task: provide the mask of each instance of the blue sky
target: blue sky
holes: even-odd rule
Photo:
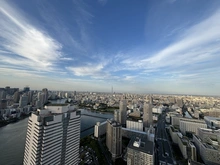
[[[115,92],[161,93],[219,95],[220,81],[220,0],[214,0],[210,1],[206,0],[128,0],[63,0],[0,0],[0,86],[22,87],[28,85],[33,89],[39,89],[46,87],[51,90],[101,91],[110,92],[112,85]]]

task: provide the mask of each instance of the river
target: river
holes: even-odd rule
[[[15,123],[12,123],[0,128],[0,165],[21,165],[23,161],[23,157],[24,149],[26,134],[28,119],[29,118],[25,118],[25,119],[19,121]],[[81,130],[83,130],[92,126],[96,124],[96,122],[102,122],[106,120],[98,117],[102,117],[107,118],[112,118],[113,116],[112,114],[106,113],[103,114],[81,109]],[[92,128],[81,133],[81,138],[91,134],[94,132],[94,129]],[[99,116],[97,117],[85,116],[84,114],[95,116]]]

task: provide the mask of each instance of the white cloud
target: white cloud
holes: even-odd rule
[[[43,76],[44,72],[31,71],[15,68],[17,69],[13,68],[10,68],[0,67],[0,71],[2,74],[3,75],[7,76],[11,76],[19,78],[25,78],[23,77],[28,78],[26,77],[31,78],[40,78],[45,77],[47,76]]]
[[[0,52],[6,51],[11,53],[15,55],[5,55],[2,53],[1,57],[3,61],[13,64],[15,60],[19,60],[17,64],[28,63],[26,64],[33,63],[29,66],[33,69],[43,68],[44,70],[51,69],[54,65],[62,56],[61,49],[62,51],[62,45],[47,34],[43,31],[39,29],[34,26],[29,22],[27,20],[19,10],[11,6],[13,5],[8,4],[4,1],[0,1],[0,37],[2,38],[0,42],[4,50]],[[12,61],[8,61],[10,57]]]
[[[74,73],[74,75],[79,76],[96,76],[102,74],[102,70],[104,66],[101,64],[97,65],[93,64],[91,64],[86,66],[72,67],[68,67],[66,68]]]
[[[122,64],[126,66],[130,69],[137,70],[142,70],[142,73],[146,72],[149,73],[153,73],[161,75],[161,73],[167,73],[171,75],[175,72],[179,71],[179,74],[187,74],[194,73],[193,66],[202,77],[202,71],[210,67],[217,69],[220,65],[215,62],[220,60],[220,55],[219,57],[220,49],[220,43],[218,39],[220,38],[220,22],[217,20],[220,20],[220,11],[216,11],[212,16],[188,29],[185,33],[180,34],[181,37],[174,43],[168,46],[156,53],[144,58],[135,58],[138,56],[134,56],[122,61]],[[214,75],[212,72],[210,74]],[[138,52],[135,53],[138,54]]]

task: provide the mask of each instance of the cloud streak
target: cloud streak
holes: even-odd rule
[[[4,1],[0,1],[0,33],[2,49],[1,51],[1,55],[2,61],[11,64],[17,65],[21,64],[22,66],[25,62],[31,67],[34,71],[36,68],[44,70],[50,69],[51,70],[54,65],[62,56],[62,45],[43,31],[30,24],[22,14],[17,9],[13,8],[8,4]],[[2,51],[7,51],[14,55],[6,56]],[[15,64],[14,60],[18,60],[19,61]],[[29,65],[31,63],[36,65]]]
[[[220,54],[220,44],[219,40],[220,36],[220,24],[218,20],[220,19],[220,11],[218,10],[211,16],[205,20],[197,24],[185,31],[185,33],[181,34],[177,41],[161,50],[157,53],[153,54],[149,57],[142,58],[137,60],[137,59],[132,57],[122,61],[122,64],[129,67],[134,70],[142,70],[142,73],[146,71],[152,71],[152,73],[157,74],[162,70],[170,75],[174,76],[175,72],[179,71],[179,74],[187,75],[187,74],[196,72],[198,74],[203,75],[202,73],[205,69],[209,68],[211,63],[213,69],[219,69],[219,65],[215,62],[220,60],[219,52]],[[181,76],[178,77],[181,78]]]

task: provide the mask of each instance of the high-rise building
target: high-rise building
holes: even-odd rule
[[[6,99],[6,92],[3,90],[1,90],[0,93],[0,101],[2,99]]]
[[[119,104],[119,112],[120,110],[119,115],[119,122],[122,123],[120,124],[124,126],[126,124],[127,112],[127,102],[124,98],[124,100],[121,100]]]
[[[32,102],[32,99],[34,91],[29,91],[28,94],[28,103]]]
[[[114,110],[114,120],[118,122],[120,122],[119,118],[120,114],[119,116],[120,111],[118,110]]]
[[[29,117],[27,132],[25,148],[23,164],[25,165],[36,164],[42,165],[51,164],[56,164],[65,165],[69,164],[74,165],[78,164],[79,149],[80,139],[80,112],[75,109],[75,107],[67,104],[59,105],[55,105],[51,104],[42,109],[38,109],[34,114],[33,112],[30,118]]]
[[[43,104],[45,104],[48,100],[48,94],[49,96],[48,91],[48,89],[47,88],[43,88],[42,91],[44,94],[44,100]]]
[[[16,91],[14,94],[13,98],[14,102],[14,103],[18,103],[20,98],[20,94],[19,91]]]
[[[41,107],[42,109],[45,102],[45,93],[41,93],[39,98],[41,105]]]
[[[120,156],[121,156],[122,152],[122,128],[121,124],[113,120],[108,119],[107,121],[106,132],[106,145],[108,148],[112,155],[113,160]]]
[[[140,165],[138,164],[145,165],[153,165],[154,163],[154,143],[151,141],[145,140],[147,139],[142,139],[138,137],[135,137],[131,139],[128,145],[127,150],[128,155],[127,158],[127,164],[130,165]]]
[[[152,105],[153,103],[153,98],[150,94],[148,97],[149,103],[150,104]]]
[[[28,96],[24,95],[23,94],[20,98],[19,105],[20,108],[22,108],[28,104]]]
[[[150,127],[151,124],[152,126],[153,119],[152,112],[152,108],[151,104],[149,104],[145,102],[144,104],[143,111],[144,115],[143,113],[143,121],[144,127]]]

